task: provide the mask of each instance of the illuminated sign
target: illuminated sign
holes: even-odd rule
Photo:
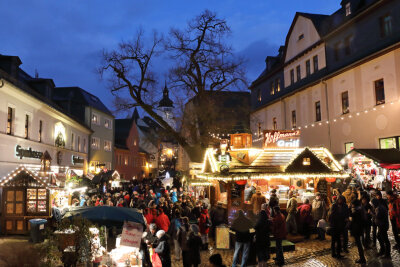
[[[300,138],[300,131],[298,130],[268,130],[264,131],[264,148],[282,148],[299,147],[300,143],[299,144]]]
[[[80,164],[84,164],[84,159],[80,157],[76,156],[72,156],[72,164],[75,165]]]
[[[30,158],[41,159],[43,152],[37,151],[32,150],[32,148],[24,149],[19,145],[17,145],[16,148],[16,156],[20,158],[21,159],[25,157],[26,158]]]

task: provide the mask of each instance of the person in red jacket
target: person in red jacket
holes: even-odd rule
[[[144,211],[144,216],[146,219],[147,225],[151,225],[149,224],[153,223],[154,219],[152,212],[153,211],[149,208],[146,208]]]
[[[399,231],[400,225],[400,200],[397,195],[396,193],[391,190],[387,192],[387,194],[389,202],[389,213],[390,221],[392,226],[392,230],[394,238],[395,238],[396,244],[393,248],[399,249],[400,247],[400,235]]]
[[[203,249],[207,249],[208,247],[208,235],[210,227],[210,222],[211,222],[209,217],[207,208],[205,207],[203,207],[199,219],[199,227],[202,241],[203,245]]]
[[[162,208],[160,208],[158,209],[159,215],[155,218],[155,222],[158,228],[165,231],[166,233],[168,230],[170,225],[170,221],[167,215],[164,213]]]
[[[284,258],[282,244],[282,240],[286,238],[287,233],[286,228],[286,223],[285,217],[281,212],[279,206],[275,206],[274,209],[274,215],[272,223],[273,223],[273,234],[275,238],[276,242],[276,257],[275,264],[279,266],[285,265],[284,264]]]
[[[313,221],[313,219],[311,215],[311,212],[312,208],[309,202],[309,199],[305,199],[304,203],[297,208],[298,213],[299,217],[299,228],[305,236],[305,237],[307,240],[310,236],[310,227]]]

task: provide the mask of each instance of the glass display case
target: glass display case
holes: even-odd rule
[[[47,190],[46,189],[28,188],[27,190],[26,205],[26,209],[27,213],[35,214],[36,213],[46,213],[48,210]]]

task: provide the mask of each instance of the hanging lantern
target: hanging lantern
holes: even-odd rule
[[[332,183],[336,181],[336,178],[330,177],[331,178],[326,178],[326,181]]]
[[[239,180],[235,182],[237,183],[235,184],[240,185],[246,185],[247,181],[248,180]]]

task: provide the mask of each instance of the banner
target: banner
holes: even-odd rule
[[[126,246],[140,248],[141,239],[143,231],[143,227],[141,224],[132,222],[124,222],[123,229],[121,237],[120,245],[122,246]]]

